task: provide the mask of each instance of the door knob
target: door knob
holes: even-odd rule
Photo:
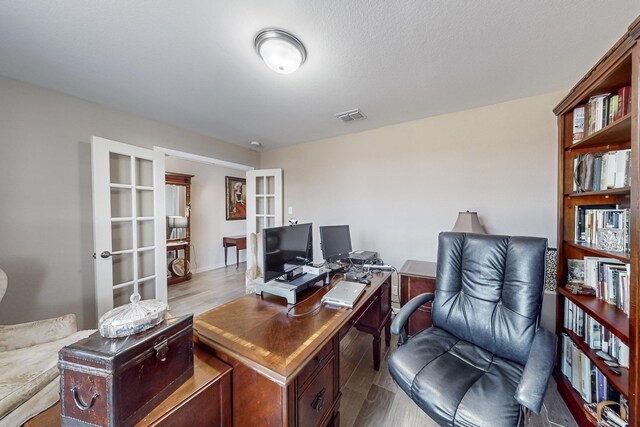
[[[106,258],[104,259],[111,257],[112,254],[108,251],[104,251],[100,254],[101,258]]]

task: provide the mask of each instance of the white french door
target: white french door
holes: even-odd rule
[[[157,299],[167,301],[165,220],[165,177],[164,154],[150,150],[97,137],[92,137],[92,193],[93,197],[96,305],[98,317],[114,307],[128,303],[131,295],[136,292],[144,299]]]
[[[247,212],[246,216],[247,232],[247,242],[251,241],[251,234],[260,232],[265,228],[279,226],[283,226],[282,177],[282,169],[265,169],[263,170],[253,170],[247,171],[246,177],[247,183]],[[255,255],[253,245],[247,244],[247,260],[253,260]],[[260,265],[262,260],[257,260]],[[262,243],[258,241],[258,246]],[[262,253],[259,249],[257,253]]]

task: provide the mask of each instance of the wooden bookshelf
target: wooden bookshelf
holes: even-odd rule
[[[630,253],[624,252],[620,252],[606,251],[598,248],[593,244],[578,242],[564,242],[565,245],[570,246],[577,249],[583,251],[586,255],[584,256],[597,256],[602,257],[613,258],[621,261],[627,263],[629,263],[631,259]]]
[[[582,192],[572,192],[567,194],[567,197],[581,197],[594,196],[621,195],[625,195],[630,194],[631,187],[622,187],[618,188],[596,191]]]
[[[566,333],[602,373],[615,388],[628,398],[630,419],[628,425],[640,425],[640,367],[638,341],[640,334],[639,314],[640,304],[639,276],[640,228],[640,142],[639,98],[640,68],[640,17],[638,17],[623,36],[604,56],[571,90],[554,109],[558,122],[558,287],[556,311],[556,331],[558,338],[557,362],[554,374],[560,393],[580,426],[590,426],[594,424],[586,417],[583,407],[584,402],[579,394],[561,372],[562,354],[562,332]],[[629,288],[630,292],[630,316],[628,317],[618,308],[592,296],[571,294],[565,287],[568,259],[581,259],[586,256],[596,256],[616,259],[630,264]],[[575,242],[575,208],[580,205],[618,205],[630,209],[630,252],[610,252],[599,249],[594,245]],[[631,185],[628,187],[578,193],[573,190],[573,169],[575,155],[615,150],[631,149]],[[571,331],[564,330],[564,299],[569,300],[619,338],[629,346],[629,369],[621,369],[622,375],[614,375],[608,367],[583,340]],[[623,86],[631,86],[631,111],[616,121],[585,137],[577,143],[573,144],[573,108],[589,101],[590,97],[603,93],[614,93]]]
[[[563,296],[584,310],[590,316],[623,341],[627,346],[629,343],[629,319],[624,312],[616,307],[596,298],[595,296],[585,295],[577,295],[573,294],[564,287],[559,287],[558,292]]]

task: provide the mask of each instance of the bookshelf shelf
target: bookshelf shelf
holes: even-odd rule
[[[565,328],[564,332],[576,343],[581,350],[597,367],[603,374],[611,385],[623,395],[627,398],[628,394],[629,373],[627,368],[618,367],[622,375],[617,375],[609,370],[609,366],[604,363],[604,360],[596,355],[597,350],[591,349],[584,340],[584,338],[579,336],[572,331]]]
[[[596,196],[619,195],[630,195],[631,187],[623,187],[621,188],[617,188],[597,191],[581,192],[572,192],[564,195],[570,198],[573,198],[589,196]]]
[[[567,290],[565,287],[559,287],[558,292],[578,306],[598,322],[628,345],[629,343],[629,319],[624,312],[616,307],[605,302],[591,295],[576,295]]]
[[[595,147],[605,147],[609,145],[617,144],[630,141],[631,131],[631,112],[617,121],[586,137],[574,144],[568,147],[567,150],[571,150],[580,148]]]
[[[626,263],[629,263],[631,259],[630,254],[626,252],[618,252],[606,251],[598,248],[593,244],[578,242],[565,241],[564,244],[581,250],[585,252],[587,256],[598,256],[612,258],[619,260]]]
[[[640,16],[628,28],[625,34],[569,92],[554,109],[558,122],[558,256],[557,283],[561,285],[567,283],[568,260],[581,260],[590,256],[616,259],[630,265],[624,289],[628,289],[629,317],[621,310],[593,296],[573,294],[563,286],[558,287],[556,307],[556,332],[560,343],[565,332],[619,392],[628,397],[629,425],[640,425],[640,302],[640,165],[640,89]],[[575,242],[576,207],[582,205],[604,210],[613,205],[619,205],[621,209],[629,209],[628,224],[619,227],[629,234],[630,252],[612,252],[599,249],[593,244]],[[629,348],[629,368],[619,376],[610,372],[608,367],[582,339],[564,328],[564,308],[568,299],[617,337]],[[574,191],[574,169],[577,156],[630,149],[630,160],[623,173],[630,174],[630,185],[626,187],[578,193]],[[563,352],[563,345],[558,345],[555,374],[560,393],[580,426],[593,426],[584,411],[584,401],[561,371]],[[615,106],[626,108],[625,115],[573,144],[573,133],[595,127],[593,120],[610,120],[616,113]],[[584,124],[580,123],[583,112],[574,117],[574,109],[586,103]],[[620,173],[620,169],[615,169],[614,174]],[[627,104],[620,100],[630,100]]]

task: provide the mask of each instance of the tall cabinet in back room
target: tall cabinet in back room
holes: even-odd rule
[[[554,110],[558,120],[559,141],[558,152],[558,285],[556,329],[558,337],[557,362],[554,374],[560,392],[579,425],[593,425],[585,410],[585,404],[612,399],[628,403],[630,425],[640,425],[638,340],[640,333],[638,326],[640,215],[639,99],[640,69],[640,17],[633,22],[624,35],[604,56],[571,90]]]

